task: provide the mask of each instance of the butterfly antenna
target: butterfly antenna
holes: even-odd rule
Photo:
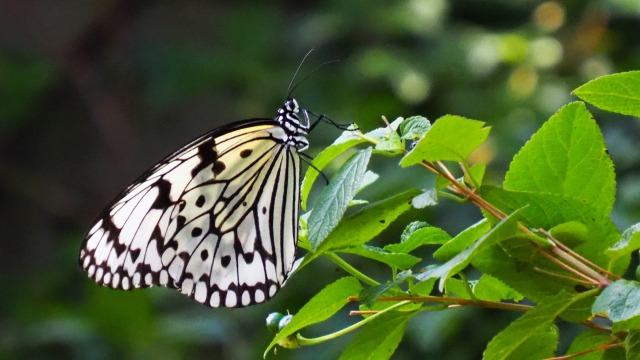
[[[292,87],[291,86],[293,83],[293,78],[288,90],[287,98],[290,98],[294,90],[301,84],[306,80],[317,72],[322,67],[330,64],[339,62],[338,58],[333,60],[330,60],[322,63],[319,65],[312,71],[308,74]],[[296,70],[296,74],[299,72],[297,71]],[[300,67],[299,66],[298,70],[300,69]],[[309,53],[307,55],[311,53],[309,51]],[[300,66],[302,65],[301,63]],[[294,77],[295,79],[295,74]]]
[[[292,93],[295,88],[295,85],[292,90],[292,86],[300,70],[306,59],[314,50],[312,47],[305,55],[301,61],[294,74],[291,80],[287,90],[287,98],[290,98],[291,93]]]

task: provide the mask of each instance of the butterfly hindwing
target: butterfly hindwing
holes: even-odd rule
[[[144,174],[129,187],[103,212],[87,235],[80,254],[81,267],[98,283],[114,288],[127,289],[160,285],[176,288],[197,301],[210,306],[240,307],[262,302],[272,297],[285,281],[294,261],[298,227],[299,171],[299,146],[291,140],[290,134],[275,119],[251,122],[212,131],[172,154]]]

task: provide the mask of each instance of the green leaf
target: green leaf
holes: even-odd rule
[[[410,224],[406,226],[401,235],[401,242],[403,242],[407,240],[412,234],[418,230],[424,228],[428,228],[432,226],[427,223],[428,222],[422,221],[414,221],[410,223]]]
[[[450,237],[446,232],[438,228],[429,226],[415,230],[408,236],[403,233],[403,237],[407,236],[401,243],[385,245],[383,250],[396,253],[408,253],[421,246],[435,244],[442,244],[448,241]]]
[[[517,238],[512,240],[508,240],[493,246],[474,257],[471,264],[483,273],[488,274],[498,279],[519,293],[534,301],[540,301],[548,296],[556,294],[562,291],[575,293],[574,284],[541,273],[535,268],[552,269],[557,268],[545,258],[541,258],[532,244],[524,239]],[[572,315],[571,320],[575,321],[586,320],[590,315],[589,309],[582,309],[580,313]],[[513,256],[513,251],[526,252],[521,256]],[[528,255],[527,260],[521,259]]]
[[[518,224],[517,219],[519,211],[515,211],[497,224],[497,225],[483,236],[477,241],[463,251],[459,253],[444,264],[434,269],[428,270],[416,276],[416,279],[423,281],[432,278],[440,278],[439,288],[442,290],[445,280],[454,275],[466,267],[474,256],[492,245],[504,240],[512,237],[518,233]]]
[[[483,300],[498,302],[505,300],[512,300],[518,302],[524,298],[523,295],[519,293],[496,278],[487,274],[483,274],[473,288],[473,292],[476,298]]]
[[[603,290],[594,303],[592,309],[593,314],[602,313],[606,314],[613,323],[613,331],[616,332],[633,329],[640,329],[640,282],[625,280],[619,280],[612,283]]]
[[[407,294],[399,288],[399,284],[401,284],[404,280],[400,280],[396,279],[396,280],[375,286],[369,287],[364,289],[359,295],[361,304],[365,305],[365,306],[370,308],[377,300],[380,296],[387,294],[393,296],[406,296]]]
[[[576,221],[572,221],[564,223],[555,226],[548,231],[558,240],[564,244],[572,248],[584,243],[588,241],[590,237],[589,230],[586,225]]]
[[[477,187],[481,186],[484,176],[486,168],[486,166],[487,165],[478,163],[479,164],[475,164],[468,169],[468,174],[471,179],[467,179],[466,174],[465,177],[465,182],[471,184],[472,184],[476,187]]]
[[[504,212],[508,212],[527,206],[522,212],[521,217],[524,222],[534,228],[550,229],[557,225],[574,221],[584,224],[588,230],[589,236],[586,242],[573,249],[582,255],[601,266],[617,274],[624,272],[628,266],[630,256],[623,256],[612,262],[611,258],[605,254],[605,250],[611,246],[620,238],[620,234],[608,215],[605,216],[602,212],[582,200],[559,194],[550,194],[510,191],[495,187],[483,186],[478,190],[482,197]],[[518,288],[508,283],[512,287],[521,292]],[[528,298],[529,294],[524,293]]]
[[[343,253],[348,253],[357,255],[378,261],[386,264],[390,266],[405,270],[409,269],[422,260],[422,259],[408,254],[400,253],[392,253],[376,247],[364,245],[361,246],[345,248],[336,251]]]
[[[601,345],[609,343],[615,340],[614,337],[593,329],[587,329],[582,332],[574,339],[566,353],[566,355],[574,354],[596,348]],[[601,360],[604,356],[604,351],[597,351],[583,355],[578,358],[580,360]]]
[[[359,187],[371,155],[371,147],[356,153],[347,161],[333,177],[330,183],[322,192],[314,209],[308,219],[308,224],[309,240],[313,250],[315,250],[339,223],[346,209],[356,193]]]
[[[324,251],[357,246],[361,245],[371,240],[390,225],[397,217],[411,208],[411,199],[420,191],[413,189],[383,200],[371,204],[364,207],[357,212],[343,219],[340,223],[318,247],[316,252],[320,253]]]
[[[359,187],[356,192],[357,193],[358,193],[366,187],[369,186],[379,179],[379,175],[369,170],[367,170],[364,175]]]
[[[336,158],[343,154],[349,149],[359,144],[366,142],[366,140],[356,136],[354,132],[356,128],[351,129],[351,126],[350,129],[344,131],[341,136],[336,139],[333,144],[326,148],[315,157],[306,172],[305,177],[301,185],[301,196],[300,194],[301,208],[306,211],[307,206],[307,202],[313,183],[320,174],[319,171],[323,170],[326,166]]]
[[[375,145],[374,152],[378,154],[389,155],[394,156],[403,154],[405,150],[405,146],[404,142],[396,132],[389,132],[386,137],[379,142]]]
[[[433,254],[434,258],[440,261],[448,261],[462,251],[472,244],[491,229],[490,223],[485,219],[483,219],[459,233],[459,234],[443,245]]]
[[[398,118],[390,124],[384,127],[378,128],[365,134],[364,137],[371,139],[376,143],[374,153],[393,156],[402,154],[405,150],[404,140],[400,138],[397,130],[404,120],[403,118]]]
[[[379,285],[366,288],[360,293],[360,302],[367,308],[372,308],[379,297],[383,295],[390,296],[403,297],[408,296],[408,293],[404,291],[399,286],[409,280],[415,280],[411,270],[406,270],[398,273],[395,279]]]
[[[354,277],[344,277],[327,286],[304,305],[293,318],[291,322],[278,333],[270,343],[265,351],[264,358],[271,348],[280,341],[294,334],[303,328],[326,320],[346,305],[350,296],[358,296],[363,287],[359,283]]]
[[[421,209],[429,206],[433,206],[438,204],[437,191],[434,187],[433,189],[428,189],[424,191],[412,199],[412,205],[417,209]]]
[[[505,190],[560,194],[584,200],[600,211],[602,216],[607,216],[611,211],[615,197],[616,186],[613,164],[607,153],[602,133],[583,103],[576,102],[564,106],[542,126],[515,156],[505,177],[504,186]]]
[[[466,281],[456,278],[450,278],[445,281],[444,285],[445,293],[448,297],[454,295],[458,297],[467,299],[471,299],[473,295],[471,286],[472,288],[473,283],[467,283]]]
[[[518,359],[522,357],[524,346],[530,349],[533,344],[526,342],[541,336],[542,333],[547,332],[559,315],[572,304],[587,295],[592,295],[587,293],[577,295],[560,292],[560,293],[547,297],[526,313],[508,326],[490,341],[484,353],[484,360]],[[555,351],[556,342],[551,343],[544,341],[539,343],[536,341],[538,347],[542,350],[547,349],[552,345]]]
[[[409,313],[391,312],[382,315],[364,326],[345,350],[340,357],[340,359],[358,360],[362,359],[371,360],[383,360],[390,359],[401,340],[404,334],[407,323],[415,313]]]
[[[558,328],[554,325],[552,325],[545,331],[541,331],[534,334],[518,347],[517,351],[512,355],[508,356],[507,359],[520,360],[535,360],[553,358],[557,349],[559,334]]]
[[[625,339],[625,345],[626,359],[640,359],[640,331],[636,330],[631,330],[628,335]]]
[[[573,94],[601,109],[630,116],[640,116],[640,71],[631,71],[604,76],[591,81],[574,90]]]
[[[430,162],[448,160],[452,161],[465,162],[469,155],[479,147],[485,140],[489,134],[490,128],[484,126],[485,122],[467,119],[461,116],[445,115],[437,120],[431,128],[412,150],[401,160],[400,165],[404,167],[410,166],[425,161]]]
[[[380,142],[387,140],[392,133],[396,133],[401,124],[404,122],[404,118],[398,118],[390,124],[386,126],[378,128],[366,133],[365,136],[376,140]]]
[[[638,223],[633,225],[622,233],[621,239],[610,248],[605,251],[612,256],[618,257],[622,255],[629,254],[634,251],[640,248],[640,223]]]
[[[433,290],[433,288],[437,279],[436,278],[432,278],[425,281],[421,281],[413,285],[410,289],[411,294],[415,295],[416,296],[429,296]],[[429,266],[425,269],[429,269],[434,267],[436,266]]]
[[[411,140],[415,140],[421,138],[425,134],[431,129],[431,124],[427,118],[420,116],[413,116],[408,118],[401,124],[399,129],[401,134],[402,139]]]

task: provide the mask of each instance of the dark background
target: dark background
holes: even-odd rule
[[[340,122],[357,122],[364,130],[382,126],[381,114],[390,119],[421,113],[433,121],[447,112],[485,121],[493,128],[489,143],[476,154],[479,161],[489,162],[488,181],[499,184],[512,156],[541,124],[562,105],[575,99],[569,93],[582,83],[608,73],[640,68],[640,8],[635,0],[568,1],[562,2],[441,0],[357,1],[242,1],[213,3],[204,1],[5,1],[0,1],[0,358],[164,359],[181,358],[258,359],[271,337],[263,322],[269,311],[294,312],[320,289],[344,273],[322,258],[296,275],[272,302],[245,309],[209,309],[167,289],[121,292],[100,288],[82,274],[77,264],[79,245],[95,214],[130,181],[164,155],[203,132],[238,119],[273,116],[286,96],[287,86],[304,54],[315,47],[300,73],[304,75],[326,60],[339,59],[340,63],[324,66],[293,93],[304,107]],[[518,314],[476,309],[463,309],[419,315],[411,321],[394,359],[479,359],[486,342]],[[613,216],[621,230],[638,221],[640,213],[639,120],[593,110],[603,130],[618,174],[618,198]],[[408,222],[421,218],[454,234],[479,219],[479,213],[469,205],[452,204],[446,200],[436,208],[411,212],[377,240],[378,244],[398,241],[399,232]],[[382,178],[361,196],[373,201],[408,185],[427,187],[433,180],[419,170],[398,171],[397,159],[376,158],[372,164]],[[275,358],[337,358],[351,337],[295,351],[279,350]],[[311,135],[311,156],[332,142],[340,130],[321,124]],[[307,337],[329,333],[354,322],[343,312],[333,319],[305,332]],[[356,262],[360,269],[383,281],[391,276],[374,265]]]

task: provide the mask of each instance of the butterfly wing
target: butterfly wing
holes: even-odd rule
[[[298,227],[299,179],[299,156],[295,147],[290,146],[286,132],[277,122],[265,119],[216,130],[197,139],[166,158],[144,174],[121,194],[99,217],[85,238],[80,254],[80,264],[90,277],[100,284],[114,288],[125,289],[161,285],[175,288],[199,302],[214,307],[240,307],[262,302],[272,297],[285,281],[294,261]]]

